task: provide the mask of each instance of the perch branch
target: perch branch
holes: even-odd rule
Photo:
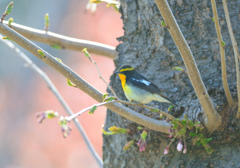
[[[118,53],[119,52],[115,51],[115,47],[110,46],[108,45],[90,41],[73,38],[54,33],[49,31],[46,34],[46,31],[32,28],[18,24],[14,23],[10,23],[10,27],[28,39],[40,42],[51,45],[56,45],[63,49],[69,49],[71,50],[82,51],[82,49],[87,48],[90,53],[100,55],[113,59],[115,59]],[[7,25],[8,24],[7,20],[2,22],[6,24]]]
[[[227,81],[226,65],[225,54],[225,50],[223,44],[223,43],[219,21],[217,11],[216,4],[215,0],[211,0],[213,13],[214,17],[215,28],[216,30],[219,44],[221,57],[221,64],[222,74],[222,78],[223,86],[227,100],[229,104],[229,106],[231,106],[233,105],[233,101],[229,88]]]
[[[103,94],[94,88],[84,80],[68,67],[64,64],[60,62],[51,55],[18,33],[4,24],[0,22],[0,33],[1,33],[8,37],[22,47],[27,50],[31,53],[36,56],[41,60],[53,68],[61,74],[72,82],[81,90],[97,101],[102,103],[102,100]],[[170,124],[165,121],[161,121],[153,119],[138,113],[118,103],[112,103],[110,104],[106,104],[105,106],[116,113],[124,117],[137,123],[147,127],[150,129],[158,131],[169,134],[168,129],[170,128]],[[40,50],[44,55],[39,54],[38,50]]]
[[[228,11],[227,2],[226,0],[221,1],[223,2],[223,6],[225,14],[225,16],[227,23],[228,28],[231,40],[233,47],[235,59],[236,70],[237,78],[237,87],[238,103],[238,109],[237,118],[240,118],[240,84],[239,63],[240,59],[239,52],[237,45],[237,43],[234,36],[230,20]]]
[[[29,59],[27,55],[26,55],[18,48],[11,42],[7,40],[3,40],[2,37],[4,36],[0,35],[0,37],[3,43],[4,43],[20,56],[31,68],[43,78],[47,85],[50,90],[51,90],[58,100],[69,116],[74,114],[59,92],[48,76],[35,64]],[[102,160],[94,149],[83,128],[77,118],[76,117],[73,121],[76,126],[78,130],[82,136],[89,150],[95,159],[99,166],[99,167],[103,167],[103,165]]]
[[[181,55],[185,64],[189,77],[197,96],[204,111],[206,115],[205,121],[205,125],[207,128],[209,132],[211,132],[218,128],[221,124],[221,117],[217,112],[214,107],[212,102],[204,85],[199,72],[193,56],[191,51],[179,27],[171,10],[166,0],[155,0],[156,3],[160,12],[161,12],[163,18],[166,24],[166,25],[170,27],[168,29]]]

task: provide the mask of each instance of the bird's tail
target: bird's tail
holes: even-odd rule
[[[170,99],[166,97],[162,97],[162,96],[158,94],[154,94],[156,98],[156,100],[160,102],[164,102],[172,104],[176,106],[177,106],[175,102],[170,100]]]

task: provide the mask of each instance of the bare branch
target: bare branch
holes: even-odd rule
[[[87,48],[91,53],[104,56],[113,59],[115,59],[118,53],[119,52],[115,51],[115,47],[110,46],[105,44],[78,39],[65,36],[48,31],[47,34],[45,30],[40,30],[32,28],[18,24],[14,23],[11,23],[11,28],[18,32],[25,37],[29,39],[51,45],[56,45],[63,49],[67,49],[79,51],[82,51],[82,49]],[[7,21],[3,21],[3,23],[8,24],[8,22]]]
[[[96,61],[93,60],[91,56],[88,52],[86,48],[85,47],[82,51],[84,52],[85,56],[87,56],[92,63],[94,64],[98,72],[100,79],[104,80],[103,81],[111,91],[116,98],[118,98],[116,94],[110,85],[106,82],[101,73],[97,65]]]
[[[199,72],[193,56],[191,51],[178,25],[166,0],[155,0],[159,10],[161,13],[167,26],[169,26],[169,31],[182,57],[186,67],[189,77],[194,89],[206,115],[205,121],[205,125],[210,132],[211,132],[216,129],[221,125],[221,117],[217,112],[214,107],[212,102],[204,85]]]
[[[226,0],[222,0],[223,4],[225,15],[230,36],[233,47],[235,59],[236,70],[237,78],[237,87],[238,103],[238,109],[237,118],[240,118],[240,80],[239,67],[239,63],[240,59],[239,52],[237,45],[237,43],[234,36],[230,20],[228,11],[227,2]]]
[[[90,107],[88,107],[70,116],[64,118],[68,121],[70,121],[77,117],[83,113],[90,110],[94,107],[97,107],[102,106],[109,103],[112,103],[117,100],[111,100],[113,101],[104,102],[97,104],[94,105]]]
[[[0,33],[5,34],[3,35],[7,36],[19,45],[27,50],[44,62],[53,68],[76,85],[76,86],[98,102],[102,102],[102,100],[103,94],[94,88],[74,72],[68,67],[62,63],[58,61],[51,55],[18,33],[4,24],[0,22]],[[170,124],[165,121],[161,121],[153,119],[138,113],[118,103],[113,103],[109,104],[106,104],[105,106],[116,113],[126,118],[151,129],[154,130],[168,134],[168,129],[170,128]],[[45,54],[43,58],[39,53],[38,50],[40,50]]]
[[[214,21],[217,34],[219,45],[221,57],[221,62],[222,74],[222,78],[223,86],[227,100],[229,104],[229,106],[231,106],[233,105],[233,101],[228,85],[227,80],[226,65],[225,56],[225,52],[224,47],[222,43],[223,43],[223,41],[221,33],[217,11],[216,4],[215,0],[211,0],[213,13],[214,17]]]
[[[28,58],[28,56],[23,53],[20,49],[15,46],[14,45],[14,44],[7,40],[2,40],[3,35],[0,35],[0,37],[2,41],[3,42],[20,56],[24,61],[28,63],[29,67],[30,67],[42,77],[47,84],[49,89],[51,90],[58,100],[69,116],[70,115],[74,115],[74,114],[59,92],[55,86],[46,74],[35,64]],[[82,136],[89,150],[95,159],[99,166],[99,167],[103,167],[102,159],[99,156],[93,147],[88,137],[79,121],[75,118],[73,121],[76,126],[78,129],[78,130]]]

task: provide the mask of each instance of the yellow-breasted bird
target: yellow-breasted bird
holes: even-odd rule
[[[154,100],[161,102],[172,103],[169,98],[163,95],[160,90],[156,85],[140,74],[130,65],[123,65],[119,70],[115,72],[119,75],[121,82],[123,90],[128,100],[138,102],[144,104],[148,103]]]

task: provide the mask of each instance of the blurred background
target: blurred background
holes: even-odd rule
[[[97,165],[87,148],[80,134],[73,123],[70,124],[72,131],[69,137],[64,139],[57,119],[46,120],[41,124],[37,123],[36,113],[48,110],[54,110],[59,112],[63,117],[67,115],[55,97],[49,89],[41,77],[31,69],[24,67],[24,61],[0,41],[0,130],[0,167],[3,168],[64,168],[68,167],[75,168],[95,168]],[[105,3],[99,3],[95,14],[91,14],[90,11],[86,11],[86,6],[89,0],[43,0],[39,1],[27,0],[18,0],[14,2],[13,12],[5,18],[13,17],[15,23],[39,29],[44,29],[44,19],[45,13],[49,13],[50,19],[50,24],[49,31],[72,37],[98,42],[114,46],[118,45],[116,38],[123,35],[122,22],[120,15],[111,7],[107,8]],[[45,44],[34,42],[39,46],[60,59],[88,82],[102,92],[106,94],[106,85],[99,79],[97,71],[93,64],[80,52],[65,50],[56,50]],[[68,86],[65,78],[39,60],[39,59],[23,49],[24,53],[28,55],[50,78],[75,113],[98,102],[96,101],[78,89]],[[102,158],[102,134],[101,130],[104,123],[106,112],[106,107],[99,107],[92,116],[86,113],[78,117],[97,152]],[[113,73],[114,67],[113,60],[92,54],[93,59],[96,61],[105,80],[109,82],[110,75]],[[6,7],[11,1],[9,0],[0,0],[0,14],[4,12]]]

